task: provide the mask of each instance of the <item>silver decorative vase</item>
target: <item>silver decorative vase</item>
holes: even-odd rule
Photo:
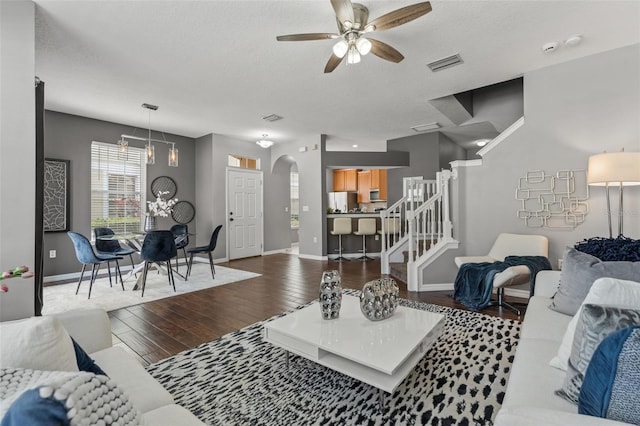
[[[157,218],[154,216],[148,216],[148,214],[145,218],[144,225],[144,231],[146,232],[153,231],[157,230]]]
[[[388,278],[376,279],[365,284],[360,295],[360,308],[365,317],[373,321],[379,321],[391,317],[395,311],[399,294],[399,289],[394,279]]]
[[[331,271],[324,271],[320,285],[319,298],[319,302],[322,318],[326,320],[335,319],[339,317],[339,312],[341,307],[342,295],[342,290],[341,279],[338,270],[333,270]]]

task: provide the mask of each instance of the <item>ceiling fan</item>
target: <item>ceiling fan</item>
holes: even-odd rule
[[[330,74],[346,57],[348,64],[359,63],[362,55],[366,55],[370,52],[383,59],[397,63],[403,60],[404,56],[396,49],[387,44],[363,35],[371,32],[386,30],[404,24],[424,15],[432,10],[430,2],[418,3],[395,10],[368,22],[369,11],[366,6],[358,3],[353,3],[349,0],[330,0],[336,15],[339,33],[312,33],[277,36],[277,41],[304,41],[330,39],[340,39],[333,47],[333,53],[325,67],[324,72]]]

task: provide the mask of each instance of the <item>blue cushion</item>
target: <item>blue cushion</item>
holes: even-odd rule
[[[41,398],[38,389],[31,389],[21,394],[11,405],[5,415],[2,419],[1,426],[66,426],[71,424],[67,416],[67,410],[64,405],[63,401],[57,400],[52,396],[45,398]]]
[[[637,391],[640,387],[640,370],[637,366],[640,362],[640,326],[632,326],[613,333],[603,340],[596,350],[592,357],[586,372],[580,393],[578,408],[579,413],[604,418],[635,424],[640,424],[640,395]]]
[[[77,364],[80,371],[90,372],[98,375],[102,375],[107,376],[107,375],[84,350],[76,341],[72,338],[76,359]]]

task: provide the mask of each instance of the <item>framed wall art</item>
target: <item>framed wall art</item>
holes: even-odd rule
[[[70,160],[49,159],[45,159],[44,168],[44,189],[43,212],[44,232],[65,232],[70,230],[69,218],[70,208]]]

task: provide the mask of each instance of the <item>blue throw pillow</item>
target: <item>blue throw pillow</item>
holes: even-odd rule
[[[67,410],[64,405],[63,401],[56,400],[52,395],[47,398],[41,398],[39,394],[39,389],[31,389],[21,394],[13,403],[3,418],[0,426],[67,426],[71,424],[67,416]]]
[[[76,341],[72,338],[77,364],[80,371],[90,372],[98,375],[102,375],[107,376],[107,375],[84,350]]]
[[[640,370],[638,366],[640,362],[640,326],[632,326],[613,333],[602,341],[594,353],[588,366],[580,392],[578,408],[579,413],[609,419],[635,424],[640,424],[640,392]]]

